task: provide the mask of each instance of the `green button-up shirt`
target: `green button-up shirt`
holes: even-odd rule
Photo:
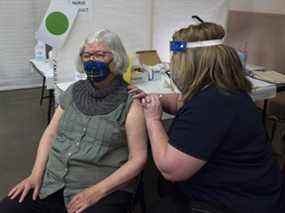
[[[72,99],[72,87],[70,87],[61,99],[61,107],[64,108],[64,113],[61,118],[59,126],[58,134],[50,151],[47,165],[40,194],[40,198],[44,198],[60,189],[64,188],[64,196],[65,204],[68,204],[74,195],[86,188],[94,185],[105,178],[110,175],[128,160],[128,150],[124,123],[128,109],[133,99],[129,96],[126,102],[120,104],[115,110],[108,114],[91,116],[86,115],[79,111]],[[132,192],[134,187],[129,185],[125,190]]]

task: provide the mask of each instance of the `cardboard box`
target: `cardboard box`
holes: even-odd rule
[[[142,51],[137,51],[136,53],[138,57],[139,63],[142,64],[143,64],[151,66],[158,64],[162,63],[161,62],[161,60],[158,55],[156,50],[146,50]]]

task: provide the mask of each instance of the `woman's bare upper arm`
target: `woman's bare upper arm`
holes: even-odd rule
[[[147,137],[145,123],[143,111],[142,107],[139,102],[138,100],[134,100],[127,115],[126,121],[125,123],[127,138],[128,145],[131,153],[135,152],[146,151],[146,147]]]
[[[64,111],[59,105],[56,109],[54,114],[48,126],[46,131],[50,134],[55,135],[57,134],[60,120],[62,115],[63,115]]]

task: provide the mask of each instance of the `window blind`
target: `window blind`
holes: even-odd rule
[[[35,43],[34,34],[41,18],[43,11],[47,6],[47,1],[39,0],[1,0],[0,3],[0,72],[0,90],[24,88],[35,86],[40,84],[41,80],[37,73],[32,73],[30,68],[29,61],[34,56],[34,47]]]

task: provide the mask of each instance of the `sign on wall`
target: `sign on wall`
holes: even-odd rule
[[[78,9],[79,14],[81,21],[83,17],[85,20],[89,20],[92,19],[92,7],[94,0],[67,0],[68,2],[69,3],[73,5],[74,7],[78,8]]]
[[[42,41],[53,47],[57,49],[62,47],[67,37],[68,36],[73,23],[77,15],[79,8],[74,6],[71,4],[65,1],[66,2],[58,1],[52,1],[43,19],[38,31],[36,33],[36,38],[38,41]]]

